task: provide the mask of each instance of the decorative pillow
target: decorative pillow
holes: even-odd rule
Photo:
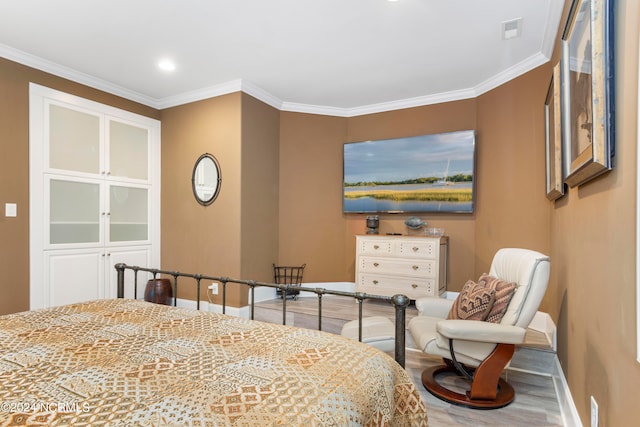
[[[495,300],[490,312],[486,318],[486,321],[494,323],[500,323],[507,310],[509,303],[515,292],[516,284],[512,282],[509,282],[490,276],[486,274],[481,275],[478,281],[478,284],[483,285],[486,289],[493,290]]]
[[[486,288],[484,284],[478,284],[470,280],[465,283],[465,285],[454,302],[452,307],[448,315],[447,319],[478,320],[483,321],[487,318],[494,304],[495,294],[495,290]]]

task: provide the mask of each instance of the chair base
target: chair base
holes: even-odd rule
[[[514,400],[515,394],[514,388],[501,378],[499,379],[495,398],[487,399],[470,398],[470,390],[463,394],[455,392],[446,388],[436,381],[436,376],[444,372],[452,373],[459,375],[458,371],[452,365],[441,365],[425,369],[422,373],[422,382],[427,391],[436,397],[442,400],[456,405],[474,409],[497,409],[508,405]]]

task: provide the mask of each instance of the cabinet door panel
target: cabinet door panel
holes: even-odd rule
[[[148,206],[149,190],[145,188],[132,187],[128,186],[111,185],[109,192],[109,242],[149,241],[149,213]]]
[[[100,170],[101,147],[100,140],[100,116],[49,103],[49,167],[54,169],[99,174]]]
[[[147,267],[151,267],[151,252],[150,247],[132,247],[128,248],[120,248],[107,251],[107,266],[108,288],[106,291],[106,298],[117,298],[117,272],[114,266],[119,263],[124,263],[130,266]],[[137,272],[137,286],[135,286],[135,277],[132,271],[129,270],[125,272],[125,292],[124,297],[129,298],[140,299],[144,298],[144,294],[146,283],[151,277],[151,273],[141,272]]]
[[[103,250],[95,250],[69,251],[45,251],[45,284],[44,288],[45,296],[45,306],[56,306],[104,298],[104,271]]]
[[[101,236],[101,205],[100,184],[96,182],[83,182],[61,179],[49,179],[49,244],[53,245],[62,244],[97,243],[102,241]]]
[[[120,177],[145,180],[149,180],[148,164],[149,162],[149,131],[145,128],[139,127],[113,120],[109,120],[109,172],[112,177]]]

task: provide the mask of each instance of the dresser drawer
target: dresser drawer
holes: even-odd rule
[[[358,259],[360,272],[394,274],[409,276],[426,277],[435,277],[437,270],[437,264],[435,260],[415,259],[386,258],[382,257],[374,257],[362,256]]]
[[[358,253],[363,254],[384,256],[393,254],[393,241],[380,239],[381,240],[370,239],[359,241]]]
[[[399,256],[404,257],[426,258],[435,259],[437,256],[440,243],[439,239],[421,239],[419,240],[397,241],[394,253]]]
[[[412,299],[427,296],[437,296],[438,294],[435,279],[413,278],[389,276],[364,273],[360,275],[357,285],[358,291],[379,295],[388,295],[403,294]]]

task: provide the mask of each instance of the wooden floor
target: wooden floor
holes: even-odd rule
[[[513,403],[504,408],[493,410],[473,410],[449,404],[436,398],[424,389],[420,381],[421,372],[425,367],[440,363],[440,359],[427,355],[416,349],[411,336],[407,330],[406,341],[406,369],[419,389],[428,409],[430,427],[451,426],[564,426],[560,403],[556,391],[557,379],[553,371],[554,354],[549,349],[545,338],[530,330],[527,335],[527,346],[517,350],[510,367],[504,376],[516,391],[516,397]],[[324,296],[322,302],[322,331],[339,334],[344,323],[358,318],[358,304],[351,299],[332,296]],[[287,299],[287,324],[300,327],[318,329],[318,307],[317,298]],[[277,299],[256,304],[254,319],[276,323],[283,323],[282,300]],[[363,316],[386,316],[394,320],[394,309],[390,304],[365,301],[363,305]],[[417,314],[415,307],[411,305],[407,310],[407,322]]]

